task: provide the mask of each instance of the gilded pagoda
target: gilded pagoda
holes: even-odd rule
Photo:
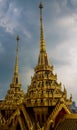
[[[24,93],[21,82],[20,83],[18,68],[19,68],[18,63],[18,46],[19,36],[17,36],[16,41],[17,39],[16,55],[16,59],[15,64],[13,77],[12,82],[10,85],[10,87],[4,100],[0,101],[0,130],[77,130],[77,114],[72,113],[71,109],[70,111],[70,106],[72,103],[72,95],[70,95],[70,99],[67,99],[67,92],[65,86],[63,92],[62,90],[62,84],[57,82],[57,75],[53,73],[53,66],[50,64],[46,50],[46,46],[44,36],[43,23],[42,16],[42,12],[43,6],[41,1],[39,7],[40,9],[40,49],[39,53],[38,62],[34,69],[34,74],[32,78],[31,76],[31,82],[27,89],[27,93]]]

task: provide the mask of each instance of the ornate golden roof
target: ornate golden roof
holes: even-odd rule
[[[53,72],[53,66],[50,65],[48,57],[46,50],[45,39],[44,40],[43,25],[42,12],[43,6],[41,1],[39,7],[40,9],[40,51],[38,60],[38,64],[36,66],[34,70],[35,71],[34,75],[31,79],[31,85],[27,87],[29,88],[28,89],[26,99],[26,104],[28,107],[41,106],[55,106],[60,99],[62,98],[68,106],[71,102],[71,99],[67,100],[67,93],[65,87],[63,92],[61,89],[62,87],[61,83],[58,83],[57,80],[57,74],[56,76]]]
[[[53,66],[49,64],[48,56],[46,51],[46,47],[45,42],[43,30],[42,10],[43,8],[42,1],[41,1],[39,6],[40,10],[40,50],[39,55],[38,62],[34,70],[34,75],[31,79],[31,83],[28,87],[28,90],[24,98],[24,93],[22,89],[22,86],[19,79],[18,66],[18,46],[19,36],[17,36],[16,41],[17,39],[16,55],[16,59],[15,63],[13,79],[4,101],[1,101],[0,104],[0,130],[26,130],[24,129],[31,130],[52,130],[50,129],[59,130],[76,130],[77,128],[77,116],[76,114],[72,114],[69,108],[69,106],[72,102],[72,96],[71,94],[70,99],[67,99],[67,92],[65,86],[63,92],[62,90],[62,84],[57,82],[57,74],[56,76],[53,72]]]

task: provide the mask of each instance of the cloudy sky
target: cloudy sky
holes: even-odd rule
[[[24,90],[26,92],[28,84],[30,84],[30,79],[34,72],[34,67],[36,66],[39,52],[40,31],[39,8],[38,8],[40,0],[0,0],[0,99],[3,99],[6,94],[10,84],[12,80],[15,61],[16,40],[16,35],[20,35],[19,48],[19,70],[21,82]],[[62,85],[66,87],[68,94],[68,98],[72,92],[73,98],[77,103],[77,0],[42,0],[43,2],[44,9],[43,10],[43,14],[44,32],[46,44],[47,51],[51,64],[54,65],[54,73],[57,73],[58,78],[58,82],[62,82]]]

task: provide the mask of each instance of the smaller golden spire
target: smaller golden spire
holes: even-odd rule
[[[21,84],[20,81],[19,75],[19,71],[18,58],[18,43],[20,39],[19,35],[17,35],[16,40],[16,56],[15,61],[14,72],[13,76],[12,83],[17,84]]]
[[[19,78],[18,69],[19,69],[18,64],[18,43],[20,39],[18,35],[17,34],[16,41],[17,41],[16,44],[16,57],[14,70],[13,81],[14,82],[19,82]]]
[[[20,39],[18,35],[17,35],[16,39],[17,41],[16,54],[16,58],[15,67],[14,74],[17,74],[18,76],[18,43]]]

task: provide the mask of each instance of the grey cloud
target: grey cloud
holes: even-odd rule
[[[77,6],[77,0],[72,0],[68,1],[72,4],[72,6],[76,8]]]
[[[4,0],[0,1],[0,16],[1,18],[6,15],[7,12],[9,8],[10,0]]]
[[[50,60],[51,58],[51,63],[57,67],[67,66],[71,66],[69,65],[71,64],[69,60],[63,58],[63,60],[57,59],[54,57],[53,59],[51,56]]]

